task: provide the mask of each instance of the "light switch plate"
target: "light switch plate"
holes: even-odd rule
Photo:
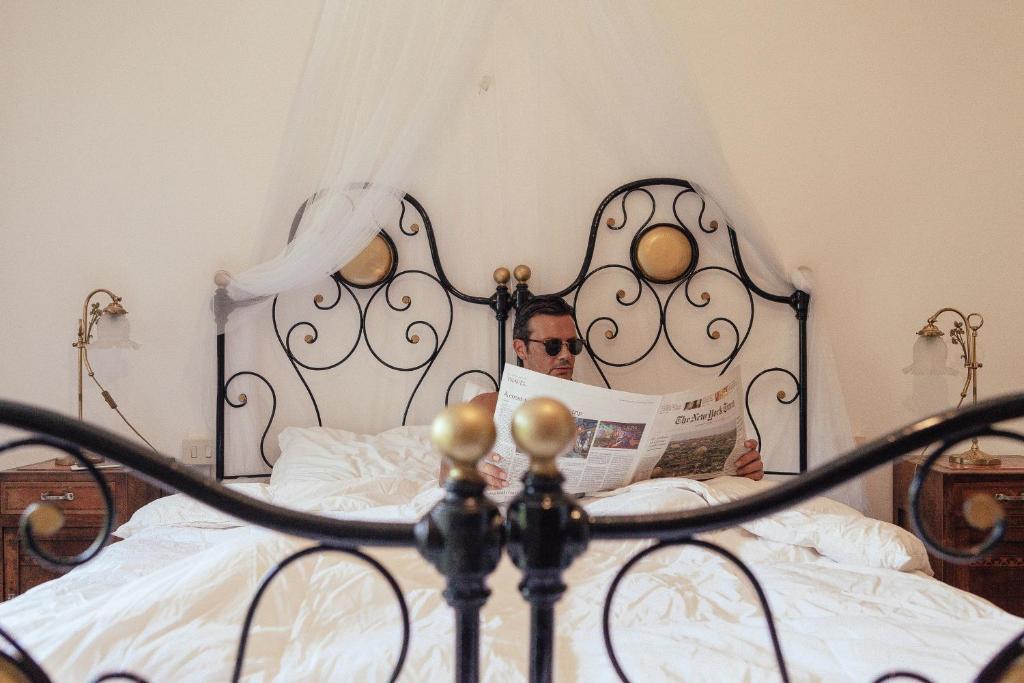
[[[211,440],[202,438],[187,438],[182,441],[181,461],[190,465],[210,465],[214,463],[213,445]]]

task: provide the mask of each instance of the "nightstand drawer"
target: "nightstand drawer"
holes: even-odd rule
[[[1024,543],[1003,540],[991,553],[969,565],[960,565],[949,568],[949,577],[958,587],[1002,605],[1014,613],[1020,614],[1024,599],[1024,583],[1021,579],[1024,568]],[[958,545],[965,547],[980,541],[980,535],[961,533],[957,535]],[[1011,535],[1008,529],[1007,536]]]
[[[19,535],[20,515],[29,505],[46,501],[58,506],[65,514],[65,525],[53,537],[36,539],[42,550],[53,557],[72,557],[82,552],[97,538],[108,514],[100,488],[87,472],[75,471],[48,461],[11,470],[0,471],[0,528],[2,532],[2,552],[0,556],[0,579],[3,589],[0,599],[6,599],[60,575],[38,565]],[[164,494],[160,490],[133,476],[124,468],[107,466],[101,473],[110,490],[112,498],[111,523],[114,528],[127,521],[137,509]]]
[[[1007,483],[983,482],[956,484],[951,487],[950,516],[956,529],[964,529],[971,528],[964,517],[963,503],[976,495],[988,495],[996,498],[1005,511],[1007,526],[1004,542],[1024,542],[1024,493],[1024,480]]]
[[[48,555],[60,557],[69,557],[77,555],[87,549],[101,532],[101,527],[72,527],[63,529],[53,536],[45,538],[37,537],[36,541],[39,548]],[[19,563],[23,568],[27,566],[34,567],[38,566],[36,558],[30,551],[27,544],[18,537]]]
[[[91,481],[13,481],[0,484],[0,514],[17,514],[23,511],[28,505],[45,501],[53,503],[67,513],[104,513],[106,509],[101,491],[96,483]],[[116,495],[116,484],[109,481],[112,495]]]
[[[60,557],[72,557],[86,550],[100,533],[100,528],[81,527],[62,530],[52,537],[36,539],[41,551],[50,555]],[[55,571],[42,567],[28,549],[27,543],[22,542],[19,536],[18,543],[17,592],[22,593],[36,586],[59,576],[72,568]]]
[[[4,528],[3,533],[4,563],[3,570],[4,579],[3,594],[4,599],[9,599],[61,575],[70,568],[54,571],[39,565],[16,529]],[[71,527],[60,531],[52,537],[36,539],[40,548],[49,555],[67,557],[75,556],[88,548],[100,532],[99,527]]]

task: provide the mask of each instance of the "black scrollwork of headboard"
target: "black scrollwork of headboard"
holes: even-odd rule
[[[708,217],[708,202],[689,181],[671,178],[653,178],[634,181],[615,189],[601,201],[591,221],[586,251],[575,279],[553,294],[571,299],[577,310],[576,325],[602,382],[610,387],[608,369],[636,366],[663,341],[674,357],[686,365],[721,373],[728,369],[741,353],[754,327],[756,304],[789,307],[795,314],[796,367],[779,364],[757,369],[747,382],[746,408],[758,440],[762,436],[750,402],[751,389],[765,376],[781,373],[794,384],[791,396],[779,389],[775,397],[780,405],[797,407],[798,419],[799,469],[794,474],[807,470],[807,318],[810,296],[799,289],[783,293],[769,293],[751,279],[744,265],[735,229]],[[350,361],[363,344],[375,363],[392,372],[411,373],[416,382],[402,403],[400,421],[405,424],[426,380],[441,354],[451,345],[453,320],[467,308],[456,309],[454,300],[489,309],[487,325],[495,325],[497,346],[493,368],[460,367],[433,407],[449,404],[456,384],[475,375],[497,388],[507,356],[507,326],[512,312],[532,297],[529,268],[521,266],[512,274],[502,267],[495,271],[495,289],[486,295],[472,295],[455,286],[446,273],[432,222],[423,204],[409,193],[400,198],[394,235],[384,226],[372,246],[380,256],[377,268],[354,273],[349,265],[330,276],[328,293],[318,292],[311,302],[316,313],[349,310],[355,321],[340,355],[325,362],[304,361],[298,351],[300,341],[313,346],[322,333],[312,320],[302,319],[283,325],[276,296],[271,307],[271,323],[277,341],[318,425],[323,425],[321,405],[310,383],[311,375],[336,369]],[[713,295],[704,289],[696,300],[690,290],[695,281],[712,273],[728,278],[742,293],[745,311],[739,316],[714,315],[704,323],[705,338],[721,343],[724,352],[710,361],[693,358],[672,333],[672,302],[684,300],[697,312],[707,307]],[[613,271],[628,278],[632,292],[619,288],[614,298],[618,310],[627,310],[648,294],[657,307],[652,340],[640,353],[623,361],[610,358],[603,344],[613,344],[623,330],[613,311],[587,316],[580,305],[598,278]],[[379,308],[401,313],[410,310],[412,297],[392,298],[395,284],[415,281],[442,294],[441,322],[418,317],[404,324],[403,337],[412,349],[428,343],[429,352],[408,363],[396,362],[381,352],[368,323]],[[265,442],[277,414],[280,393],[263,373],[246,367],[226,377],[227,333],[217,335],[216,476],[220,479],[254,475],[258,473],[225,476],[226,409],[245,409],[249,399],[244,393],[232,394],[232,384],[245,376],[269,392],[270,408],[260,438],[260,454],[266,466],[272,467]],[[603,226],[612,233],[634,230],[626,253],[615,254],[599,266],[595,250]],[[402,253],[422,243],[425,236],[430,266],[402,268]],[[709,240],[727,240],[731,263],[705,263]],[[231,313],[226,291],[218,290],[214,300],[220,331]],[[685,218],[682,204],[696,202],[695,218]],[[292,239],[308,202],[299,209],[288,237]],[[680,256],[675,263],[664,263],[666,253],[678,247]],[[604,342],[592,335],[603,330]]]
[[[730,368],[748,341],[754,325],[758,298],[767,304],[789,306],[795,314],[794,345],[797,349],[796,367],[791,369],[780,366],[758,367],[748,381],[745,395],[746,409],[759,442],[762,436],[750,402],[751,391],[759,380],[773,373],[787,375],[795,388],[790,397],[782,389],[775,394],[778,402],[785,405],[797,403],[798,413],[799,472],[768,472],[778,474],[796,474],[807,470],[807,321],[811,296],[798,288],[782,294],[768,292],[752,280],[744,264],[737,235],[732,226],[726,225],[724,232],[717,220],[707,218],[708,201],[686,180],[670,178],[651,178],[634,181],[615,189],[602,200],[593,217],[585,257],[575,280],[554,294],[564,297],[572,295],[577,312],[577,328],[603,382],[610,387],[605,369],[633,366],[647,358],[663,339],[675,358],[690,366],[718,370],[720,375]],[[614,299],[623,308],[635,305],[646,292],[656,301],[658,321],[653,339],[640,353],[624,361],[609,360],[597,349],[592,334],[596,327],[603,327],[606,340],[615,340],[620,334],[620,325],[611,315],[599,315],[583,321],[578,305],[581,295],[595,276],[611,270],[627,274],[637,289],[632,295],[619,288]],[[696,310],[710,305],[712,295],[706,290],[701,292],[699,301],[692,296],[691,287],[702,275],[710,273],[724,275],[741,289],[748,305],[745,318],[738,323],[726,316],[711,317],[703,328],[708,339],[721,340],[721,329],[731,331],[732,343],[718,359],[701,361],[690,357],[672,335],[672,302],[681,293],[685,301]],[[603,220],[604,227],[613,232],[633,228],[628,263],[609,263],[594,265],[595,248]],[[657,258],[671,245],[672,235],[690,256],[673,269],[656,262],[662,273],[644,265],[644,247]],[[702,241],[727,238],[731,264],[702,263]],[[679,203],[686,198],[693,198],[697,204],[691,226],[683,216]],[[643,198],[646,210],[639,221],[627,209],[630,197]],[[668,241],[667,248],[659,245]]]

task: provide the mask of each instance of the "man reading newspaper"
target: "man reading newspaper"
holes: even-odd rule
[[[558,297],[543,296],[532,299],[518,311],[513,333],[513,348],[527,371],[507,365],[502,387],[502,415],[498,415],[498,442],[495,449],[506,453],[504,457],[495,452],[480,462],[479,469],[493,494],[500,493],[525,470],[525,458],[516,454],[508,434],[511,411],[522,401],[516,390],[539,391],[555,398],[572,395],[571,405],[577,416],[577,431],[573,446],[560,462],[568,491],[589,492],[626,485],[633,479],[680,475],[700,478],[725,473],[761,480],[764,467],[754,439],[736,443],[743,435],[743,417],[738,405],[738,379],[731,375],[718,379],[714,389],[705,395],[687,393],[689,400],[672,402],[681,395],[647,396],[608,391],[581,385],[560,387],[552,379],[572,380],[575,358],[583,349],[583,341],[577,338],[571,306]],[[473,401],[494,413],[499,406],[499,391],[479,395]],[[613,411],[615,420],[596,419],[596,414],[583,415],[585,406],[598,413]],[[439,482],[446,478],[450,465],[442,460]],[[595,460],[587,462],[593,452]]]

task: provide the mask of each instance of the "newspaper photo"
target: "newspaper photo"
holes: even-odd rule
[[[522,402],[539,397],[554,398],[566,405],[577,421],[575,436],[566,453],[559,457],[557,464],[565,480],[563,487],[568,493],[590,493],[622,487],[635,481],[657,477],[683,477],[703,479],[736,473],[735,462],[745,450],[745,423],[740,394],[739,370],[734,368],[705,385],[662,396],[631,393],[586,385],[546,375],[508,364],[504,370],[495,412],[497,435],[494,451],[502,457],[499,465],[509,473],[509,485],[502,489],[487,489],[495,501],[508,502],[522,489],[521,479],[529,467],[529,456],[517,450],[510,431],[512,415]]]

